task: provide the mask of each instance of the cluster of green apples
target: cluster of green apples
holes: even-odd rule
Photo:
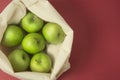
[[[9,24],[7,27],[6,31],[4,33],[2,40],[2,45],[6,47],[11,48],[15,47],[15,49],[11,51],[8,55],[8,58],[12,66],[14,71],[16,72],[25,71],[29,69],[32,71],[37,72],[50,72],[52,68],[53,63],[51,58],[47,53],[46,49],[46,45],[53,44],[61,44],[64,40],[66,35],[62,28],[59,24],[52,22],[47,22],[40,18],[36,15],[31,12],[28,12],[21,20],[19,24],[20,25],[13,24]]]

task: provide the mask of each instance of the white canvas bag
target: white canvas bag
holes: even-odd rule
[[[63,30],[65,31],[66,35],[65,39],[63,43],[58,45],[52,45],[52,44],[47,46],[47,53],[52,57],[53,61],[53,67],[51,73],[41,73],[28,71],[22,72],[14,72],[10,63],[7,57],[9,50],[1,46],[0,47],[0,69],[9,74],[20,79],[21,80],[57,80],[57,79],[63,72],[67,71],[70,67],[70,65],[69,60],[72,46],[73,40],[73,31],[70,27],[60,15],[54,8],[50,3],[48,0],[13,0],[2,12],[0,15],[0,44],[2,39],[2,38],[8,24],[16,24],[20,22],[21,18],[23,18],[26,14],[26,10],[28,10],[32,12],[44,20],[49,22],[53,22],[57,23],[62,26]]]

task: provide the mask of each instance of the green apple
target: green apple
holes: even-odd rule
[[[45,48],[45,41],[43,37],[40,33],[31,33],[27,34],[24,38],[22,42],[22,48],[27,52],[31,54],[33,54],[37,53],[41,51]]]
[[[50,23],[48,23],[43,27],[42,32],[43,35],[47,42],[54,44],[58,44],[63,42],[66,35],[61,26],[56,23],[48,22]]]
[[[30,63],[30,67],[31,71],[35,72],[39,72],[44,73],[50,72],[50,71],[52,67],[52,59],[49,57],[51,56],[49,56],[45,53],[43,52],[42,52],[35,54],[32,58]]]
[[[30,12],[25,16],[24,16],[21,22],[21,24],[24,30],[30,33],[32,32],[36,32],[40,31],[40,30],[42,27],[44,23],[45,22],[34,14]]]
[[[19,26],[15,25],[8,25],[8,26],[3,36],[2,40],[2,44],[7,47],[12,47],[16,46],[20,44],[24,36],[24,34],[22,30]]]
[[[27,68],[28,68],[30,63],[30,59],[28,55],[24,50],[20,49],[16,49],[12,51],[8,56],[8,58],[15,72],[18,72],[27,70]]]

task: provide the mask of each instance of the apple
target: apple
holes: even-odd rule
[[[42,33],[44,37],[48,43],[57,44],[62,43],[63,42],[66,35],[61,26],[56,23],[49,22],[46,24],[45,25],[42,30]]]
[[[20,49],[16,49],[12,51],[8,56],[8,58],[12,66],[14,71],[17,72],[23,71],[27,70],[28,66],[29,68],[30,60],[29,56],[24,50]]]
[[[31,71],[35,72],[39,72],[44,73],[50,72],[50,71],[52,67],[52,59],[50,58],[51,57],[46,54],[47,53],[42,52],[40,52],[36,54],[32,57],[30,64],[30,67]]]
[[[40,33],[31,33],[27,34],[24,38],[22,42],[22,48],[27,52],[31,54],[33,54],[37,53],[41,51],[45,48],[45,41],[43,37]]]
[[[34,14],[30,12],[25,16],[24,16],[22,20],[21,19],[21,24],[23,28],[26,32],[33,33],[31,32],[36,32],[40,31],[40,30],[42,27],[44,23],[45,22]]]
[[[19,26],[15,25],[8,25],[8,26],[3,36],[2,41],[2,45],[6,46],[7,47],[12,47],[16,46],[20,44],[24,36],[24,34],[22,30]]]

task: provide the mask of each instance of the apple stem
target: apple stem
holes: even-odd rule
[[[36,59],[35,61],[38,63],[40,63],[42,62]]]
[[[37,20],[39,18],[37,16],[33,16],[33,21]]]
[[[60,33],[58,33],[57,36],[60,36]]]
[[[23,60],[25,60],[25,56],[23,55],[22,59],[23,57]]]
[[[41,43],[40,42],[37,38],[33,38],[36,40],[37,44]]]

